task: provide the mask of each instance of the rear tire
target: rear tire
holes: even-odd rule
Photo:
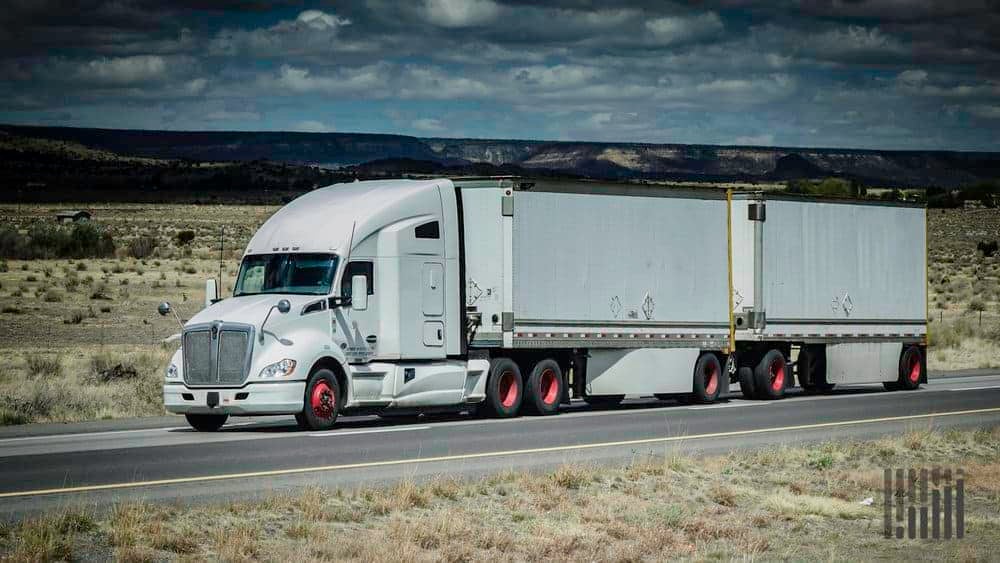
[[[229,415],[225,414],[218,415],[208,414],[186,414],[185,417],[190,426],[197,431],[202,432],[215,432],[222,428],[227,420]]]
[[[741,393],[745,399],[750,400],[757,398],[754,381],[754,373],[752,368],[748,366],[742,366],[738,368],[738,375]]]
[[[526,400],[532,411],[541,415],[552,415],[558,412],[560,401],[564,392],[565,381],[559,364],[554,359],[543,359],[534,365],[528,378],[526,388]]]
[[[884,383],[886,390],[914,390],[919,388],[924,368],[923,355],[919,347],[914,345],[911,345],[904,349],[900,359],[897,381]]]
[[[296,415],[296,420],[301,428],[314,431],[329,430],[334,426],[340,410],[341,394],[340,386],[334,373],[327,369],[319,369],[312,374],[306,384],[303,407],[303,411]]]
[[[776,349],[768,351],[757,365],[754,371],[754,387],[759,399],[782,399],[789,382],[789,372],[787,360],[782,352]]]
[[[517,415],[523,399],[523,379],[518,365],[511,358],[494,358],[491,362],[490,373],[487,383],[485,407],[485,413],[498,418],[509,418]]]
[[[712,353],[703,353],[698,359],[694,367],[692,400],[697,403],[708,404],[716,401],[721,391],[722,366],[717,356]]]

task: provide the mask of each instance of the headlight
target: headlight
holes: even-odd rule
[[[168,367],[166,371],[166,378],[177,378],[179,374],[178,368],[175,364],[171,363]]]
[[[280,361],[267,366],[260,371],[260,377],[264,378],[275,377],[284,377],[292,374],[297,363],[291,359],[284,359]]]

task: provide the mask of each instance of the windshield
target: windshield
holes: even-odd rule
[[[294,294],[325,295],[329,294],[339,258],[332,254],[295,253],[287,254],[248,255],[243,259],[234,291],[234,296],[261,294]]]

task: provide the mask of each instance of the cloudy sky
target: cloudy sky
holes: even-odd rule
[[[189,130],[278,130],[400,133],[425,136],[919,149],[1000,150],[1000,0],[728,0],[678,3],[555,0],[545,3],[510,0],[370,0],[284,3],[189,0],[165,3],[123,0],[7,0],[0,20],[0,123]]]

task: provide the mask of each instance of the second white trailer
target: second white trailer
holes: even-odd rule
[[[733,313],[737,376],[745,395],[773,399],[784,392],[771,368],[760,364],[769,352],[769,361],[790,363],[795,351],[797,384],[810,391],[829,390],[834,384],[885,383],[890,388],[914,388],[926,379],[925,341],[927,332],[926,235],[926,209],[921,205],[900,202],[806,199],[777,194],[745,193],[732,195],[731,220],[733,267]]]

